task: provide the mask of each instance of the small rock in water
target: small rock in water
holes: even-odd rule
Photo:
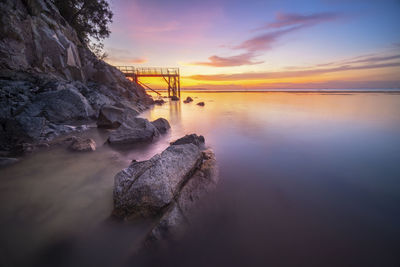
[[[162,99],[156,99],[158,100],[154,100],[154,104],[159,105],[161,105],[165,103],[166,102]]]
[[[85,139],[81,138],[75,138],[75,140],[73,140],[71,146],[70,144],[70,149],[81,152],[95,151],[96,149],[96,144],[94,140],[89,138]]]
[[[162,118],[159,118],[151,122],[157,129],[161,134],[165,133],[171,128],[169,123],[166,119]]]
[[[186,99],[185,101],[184,99],[184,103],[189,103],[193,101],[193,99],[192,98],[188,96]]]
[[[171,99],[173,101],[179,101],[179,98],[176,96],[172,96]]]
[[[205,106],[205,103],[204,102],[200,102],[196,104],[200,106]]]

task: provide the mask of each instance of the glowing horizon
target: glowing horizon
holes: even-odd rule
[[[162,67],[179,67],[182,75],[181,88],[228,89],[307,89],[330,88],[334,89],[387,88],[400,88],[400,32],[396,31],[396,25],[400,25],[400,3],[396,1],[330,1],[326,0],[298,2],[294,1],[273,1],[267,2],[255,0],[245,2],[222,0],[188,1],[173,0],[166,3],[159,0],[115,0],[111,3],[115,14],[111,37],[105,41],[105,49],[109,55],[108,62],[113,65],[124,65]],[[162,80],[143,80],[157,87],[164,87]]]

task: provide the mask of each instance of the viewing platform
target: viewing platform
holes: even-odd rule
[[[136,68],[132,66],[114,66],[119,70],[124,73],[126,77],[135,82],[160,95],[160,93],[146,85],[140,81],[140,77],[159,77],[164,79],[168,86],[168,97],[180,97],[180,73],[179,68],[168,68],[146,67]]]

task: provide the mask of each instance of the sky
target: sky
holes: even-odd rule
[[[180,67],[182,88],[193,88],[227,90],[234,89],[315,89],[336,88],[341,89],[400,88],[400,0],[306,0],[302,1],[286,0],[161,0],[109,0],[114,14],[114,21],[111,27],[111,36],[104,42],[109,64],[142,67]],[[142,81],[156,88],[164,87],[162,78]]]

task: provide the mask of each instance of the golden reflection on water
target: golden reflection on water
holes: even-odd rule
[[[304,129],[308,127],[317,127],[326,123],[344,127],[355,124],[368,127],[380,125],[387,127],[400,126],[400,94],[374,93],[298,93],[276,92],[232,92],[228,93],[218,92],[182,92],[182,101],[189,95],[195,100],[191,103],[185,104],[180,102],[170,101],[160,107],[156,106],[142,115],[152,120],[163,117],[170,121],[175,126],[171,137],[176,138],[184,134],[194,132],[206,135],[216,129],[231,125],[249,132],[275,129],[284,133],[292,134],[294,129]],[[195,104],[203,100],[206,106],[200,107]]]

